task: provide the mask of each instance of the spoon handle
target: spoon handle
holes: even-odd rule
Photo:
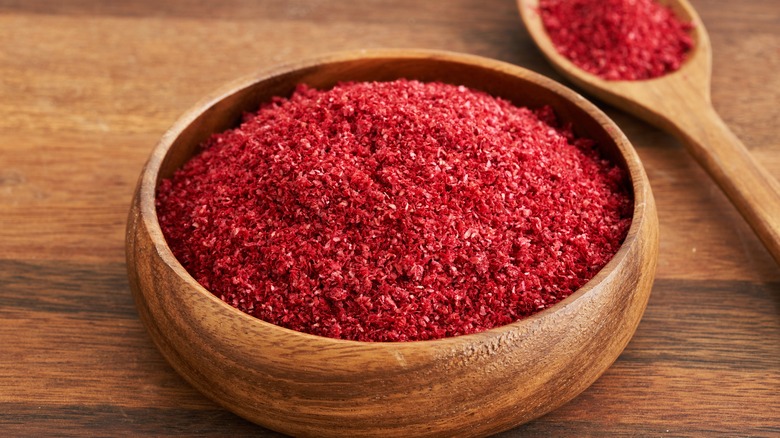
[[[693,156],[721,188],[752,228],[778,264],[780,264],[780,184],[755,160],[742,143],[723,121],[709,102],[703,99],[697,103],[691,99],[681,99],[670,120]]]

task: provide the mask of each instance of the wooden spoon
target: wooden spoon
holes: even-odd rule
[[[586,72],[558,53],[546,32],[539,13],[538,0],[518,0],[520,14],[531,36],[555,69],[587,92],[613,105],[637,116],[675,135],[682,140],[692,155],[722,189],[755,232],[776,261],[780,265],[780,184],[751,155],[742,143],[716,113],[711,103],[710,88],[712,50],[708,35],[697,13],[686,0],[670,0],[664,1],[678,17],[693,24],[694,48],[680,70],[655,79],[635,81],[608,81]]]

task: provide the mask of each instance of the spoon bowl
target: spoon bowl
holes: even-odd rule
[[[605,80],[580,68],[558,52],[546,31],[539,10],[539,0],[518,0],[520,15],[531,36],[543,54],[557,71],[586,92],[677,136],[697,161],[721,188],[754,231],[775,260],[780,265],[780,184],[752,156],[744,145],[719,117],[711,103],[710,93],[712,48],[704,25],[693,7],[685,0],[668,0],[660,2],[668,6],[680,19],[691,23],[694,46],[680,69],[654,79],[631,81]]]

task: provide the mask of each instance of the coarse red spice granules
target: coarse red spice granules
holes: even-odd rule
[[[574,137],[570,127],[559,125],[550,107],[530,110],[461,86],[400,80],[382,83],[346,83],[324,92],[301,85],[289,99],[277,98],[246,117],[240,127],[211,137],[200,152],[158,188],[157,205],[160,224],[173,253],[198,282],[223,300],[249,314],[287,328],[323,336],[364,341],[399,341],[426,340],[472,333],[507,324],[551,306],[583,285],[612,258],[628,231],[633,205],[626,174],[598,154],[593,141]]]
[[[546,30],[558,52],[584,70],[608,80],[638,80],[654,78],[679,69],[694,44],[689,32],[693,24],[680,21],[669,8],[652,0],[539,0],[539,11]]]

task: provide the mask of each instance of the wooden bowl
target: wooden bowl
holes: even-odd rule
[[[339,436],[485,435],[512,428],[557,408],[591,385],[617,358],[631,338],[646,307],[655,271],[658,248],[658,231],[656,209],[648,181],[636,153],[616,125],[584,98],[547,78],[509,64],[468,55],[422,51],[365,51],[336,55],[271,70],[233,84],[191,109],[163,136],[142,172],[129,215],[126,246],[129,280],[141,318],[157,347],[178,373],[201,392],[238,415],[276,431],[294,435]],[[635,203],[633,219],[627,238],[613,259],[587,284],[565,300],[529,318],[481,333],[430,341],[398,343],[373,343],[330,339],[289,330],[258,320],[224,303],[196,282],[175,259],[162,235],[155,209],[155,189],[162,178],[168,177],[195,153],[198,145],[211,134],[236,126],[244,112],[253,110],[273,96],[289,96],[298,83],[327,88],[341,81],[389,80],[402,78],[466,85],[532,108],[550,104],[562,120],[572,122],[578,135],[596,139],[607,154],[630,173]]]

